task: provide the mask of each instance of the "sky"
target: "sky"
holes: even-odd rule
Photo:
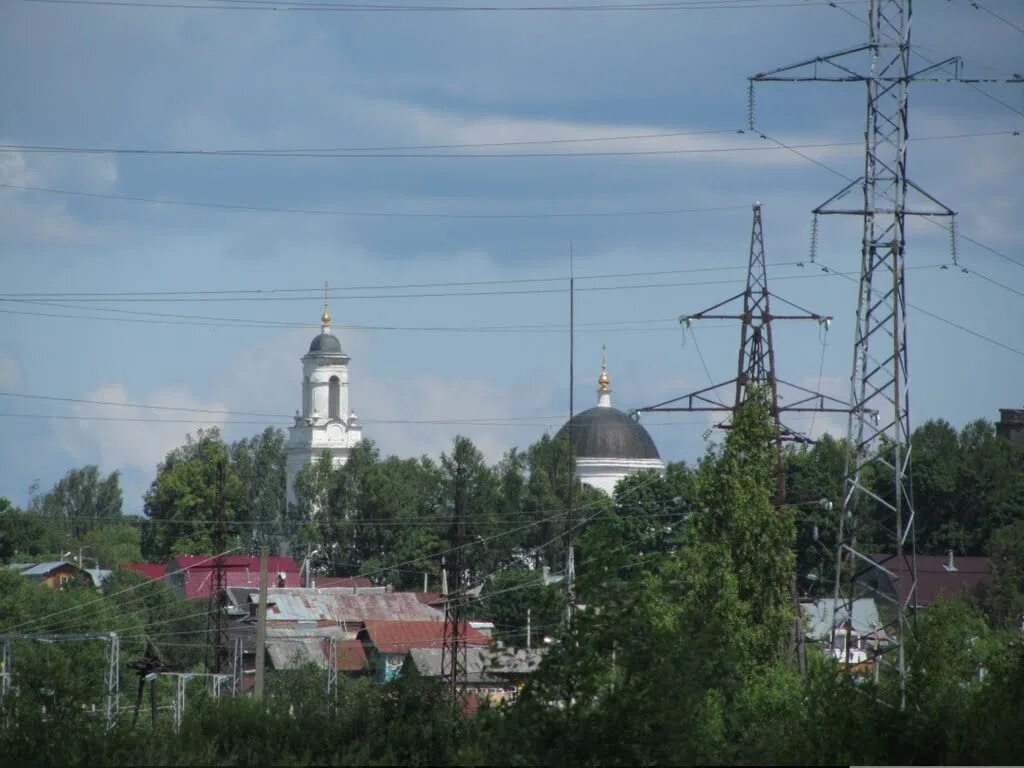
[[[685,334],[677,320],[743,291],[754,202],[761,202],[772,293],[832,319],[827,332],[811,321],[774,324],[779,377],[844,399],[849,391],[861,225],[855,217],[823,217],[810,262],[811,210],[862,173],[865,94],[862,83],[758,84],[748,130],[748,76],[866,41],[866,2],[701,0],[666,9],[598,10],[596,1],[558,3],[576,10],[521,10],[523,2],[489,3],[505,10],[357,11],[237,2],[227,9],[207,0],[102,4],[8,0],[0,8],[0,495],[24,506],[34,485],[44,492],[71,468],[91,464],[122,473],[126,512],[138,512],[161,459],[199,428],[218,426],[229,441],[288,423],[300,403],[301,357],[317,331],[326,280],[334,330],[350,356],[350,400],[368,436],[387,454],[439,456],[458,433],[470,436],[490,461],[558,429],[569,413],[569,275],[575,275],[575,410],[592,406],[605,344],[615,406],[628,411],[735,377],[739,326],[727,321],[695,321]],[[939,417],[957,426],[1024,404],[1024,202],[1024,84],[918,84],[910,88],[909,174],[917,185],[958,213],[955,267],[949,232],[920,219],[908,224],[907,285],[912,424]],[[1012,0],[918,0],[912,17],[916,68],[959,54],[965,78],[1001,78],[1024,72],[1024,10]],[[706,448],[711,415],[644,414],[663,459],[694,461]],[[810,434],[845,434],[845,417],[818,414],[789,420]],[[455,3],[411,0],[398,5],[441,8]]]

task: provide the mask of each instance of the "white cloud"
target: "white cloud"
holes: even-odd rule
[[[97,463],[106,471],[135,469],[152,478],[158,464],[170,450],[182,444],[187,433],[193,433],[200,427],[222,426],[225,420],[224,415],[120,407],[77,404],[71,408],[71,414],[82,419],[52,420],[55,442],[79,463]],[[80,398],[115,403],[134,403],[219,411],[227,409],[223,403],[204,401],[182,388],[166,388],[155,390],[141,397],[131,397],[122,385],[114,384],[98,388],[85,394]],[[132,421],[127,419],[154,419],[150,422]]]
[[[377,100],[364,102],[360,110],[389,135],[403,136],[405,140],[427,145],[484,144],[557,140],[574,143],[499,147],[480,147],[479,152],[610,152],[621,151],[652,152],[637,158],[698,160],[741,165],[790,166],[805,164],[807,160],[752,132],[702,133],[612,141],[580,142],[581,139],[610,136],[647,136],[652,134],[685,133],[687,129],[654,124],[608,123],[525,118],[503,115],[475,117],[403,102]],[[859,141],[849,139],[851,146],[823,146],[800,150],[822,160],[858,157],[863,151]],[[781,135],[777,139],[784,144],[801,146],[835,144],[844,140],[829,136]],[[724,148],[740,148],[739,151],[716,151]]]

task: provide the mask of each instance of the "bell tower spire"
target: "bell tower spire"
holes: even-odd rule
[[[331,317],[328,306],[328,282],[324,281],[324,307],[321,319],[321,323],[322,331],[325,333],[329,332]]]
[[[597,405],[600,407],[611,407],[611,402],[610,395],[611,391],[610,386],[610,379],[607,372],[606,350],[606,346],[602,344],[601,363],[601,372],[598,379],[598,401]]]

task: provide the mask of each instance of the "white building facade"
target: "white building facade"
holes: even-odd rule
[[[361,429],[349,402],[349,356],[343,352],[339,339],[330,332],[330,315],[325,303],[321,332],[312,342],[306,355],[302,357],[302,377],[301,410],[296,412],[295,423],[289,430],[289,437],[286,450],[287,462],[286,500],[289,505],[296,504],[295,480],[301,470],[326,452],[331,457],[332,465],[338,468],[346,463],[353,449],[361,440]]]

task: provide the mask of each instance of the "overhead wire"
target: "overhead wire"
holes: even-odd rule
[[[629,2],[612,3],[503,5],[491,4],[432,5],[407,3],[358,3],[312,2],[305,0],[211,0],[207,2],[176,0],[156,0],[149,2],[142,0],[21,0],[25,2],[56,5],[188,10],[323,13],[460,13],[617,12],[645,12],[699,10],[746,10],[770,8],[807,8],[809,3],[792,0],[676,0],[672,2]],[[830,4],[863,4],[863,0],[831,0]]]

